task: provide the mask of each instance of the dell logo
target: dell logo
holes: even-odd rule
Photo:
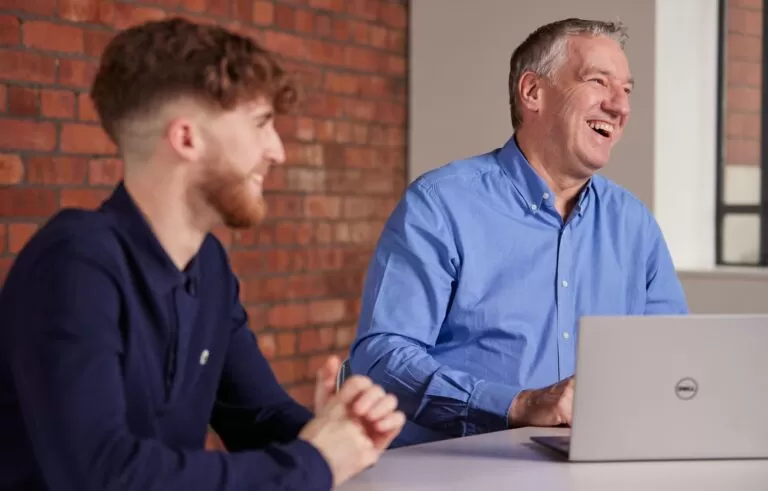
[[[675,386],[675,395],[682,400],[689,400],[696,396],[698,389],[698,385],[696,381],[690,377],[686,377],[677,382]]]

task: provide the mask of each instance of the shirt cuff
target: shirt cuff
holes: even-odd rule
[[[511,386],[493,382],[479,381],[468,402],[467,435],[486,433],[508,429],[508,412],[513,400],[520,390]]]
[[[320,452],[315,446],[304,440],[297,439],[286,446],[291,448],[291,453],[299,460],[306,477],[304,482],[306,487],[301,488],[309,491],[330,491],[333,487],[333,477],[332,472],[328,463]]]

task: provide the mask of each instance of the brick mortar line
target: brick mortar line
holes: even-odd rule
[[[734,35],[738,37],[758,39],[762,40],[762,34],[757,34],[739,30],[732,29],[728,28],[724,34],[728,37]]]
[[[328,10],[312,7],[307,4],[281,4],[298,11],[307,11],[315,13],[319,15],[326,15],[334,19],[351,20],[369,25],[384,27],[388,29],[407,33],[410,19],[409,10],[405,4],[406,27],[394,27],[384,23],[377,9],[377,18],[373,21],[362,16],[353,14],[347,11]],[[180,6],[172,7],[163,7],[150,3],[133,0],[120,0],[119,4],[135,5],[153,8],[167,12],[197,15],[197,16],[206,17],[207,12],[198,12],[187,10]],[[208,14],[211,18],[243,22],[260,27],[271,27],[269,26],[263,26],[253,23],[253,8],[251,8],[251,20],[245,21],[233,13],[231,8],[228,8],[229,13],[224,15],[216,14]],[[380,4],[386,3],[391,4],[403,5],[403,3],[396,1],[381,1]],[[273,21],[274,19],[274,12],[278,4],[273,1],[269,1],[273,6]]]
[[[333,323],[315,324],[307,322],[304,327],[277,327],[264,325],[262,328],[260,324],[258,329],[251,329],[259,334],[264,334],[271,335],[287,333],[294,333],[298,339],[302,333],[317,331],[319,329],[325,329],[330,328],[335,331],[341,328],[349,327],[355,323],[354,321],[347,323],[341,322],[343,323]],[[303,351],[303,353],[309,354],[310,352]]]
[[[293,243],[266,247],[262,245],[255,245],[245,249],[234,249],[230,246],[228,249],[231,255],[232,260],[239,258],[239,252],[248,253],[262,253],[264,261],[258,261],[267,264],[271,263],[267,259],[266,255],[275,252],[285,252],[291,254],[307,252],[317,253],[332,252],[338,250],[342,253],[371,254],[375,249],[376,241],[372,241],[364,245],[359,245],[332,243],[312,243],[304,245]],[[250,274],[244,277],[279,277],[283,275],[302,272],[342,271],[341,269],[332,268],[316,269],[305,269],[292,269],[288,271],[277,271],[261,272]],[[350,267],[343,270],[348,273],[355,271],[355,269]]]
[[[727,133],[723,136],[726,136],[729,141],[742,142],[753,142],[760,141],[761,137],[760,136],[756,137],[749,137],[745,138],[738,136],[732,135],[728,135]],[[727,126],[725,129],[727,130]]]
[[[103,191],[108,191],[114,189],[114,184],[110,185],[100,184],[91,184],[86,182],[80,183],[34,183],[23,181],[23,182],[11,185],[0,185],[0,190],[4,187],[18,189],[40,190],[51,189]],[[394,198],[398,197],[403,193],[399,192],[371,194],[330,193],[298,194],[287,191],[280,195],[296,196],[303,197],[307,196],[340,197],[338,198],[348,197],[371,196],[375,198],[382,198],[387,197]],[[312,217],[310,218],[303,218],[304,221],[319,222],[323,222],[333,224],[338,222],[343,223],[350,223],[350,221],[339,218]],[[285,221],[302,220],[301,216],[287,216],[278,218],[276,220]],[[4,153],[1,148],[0,153]]]
[[[0,73],[0,83],[10,88],[24,88],[42,91],[47,90],[54,90],[74,93],[78,95],[89,94],[91,88],[64,84],[58,81],[52,83],[36,82],[5,77],[4,73]],[[330,117],[313,115],[308,113],[296,113],[287,116],[294,118],[306,118],[323,122],[323,121],[362,123],[382,126],[387,128],[394,127],[404,127],[407,123],[407,119],[400,123],[384,121],[377,119],[369,119],[353,118],[351,114],[346,114],[342,117]],[[390,98],[360,97],[340,92],[326,91],[313,91],[307,93],[316,96],[323,96],[330,95],[343,98],[344,101],[377,103],[384,102],[405,109],[407,114],[408,105],[406,98]],[[41,117],[37,116],[13,115],[17,119],[37,118],[37,120],[70,121],[91,125],[99,125],[98,121],[91,120]],[[305,110],[310,106],[308,102],[301,108]],[[7,112],[0,112],[0,115],[11,114]],[[305,140],[293,138],[300,143]],[[10,95],[6,94],[9,102]]]
[[[367,261],[364,265],[353,267],[343,267],[336,269],[316,269],[306,270],[286,271],[271,273],[273,272],[265,272],[257,274],[248,274],[238,273],[238,278],[241,284],[248,281],[262,279],[266,280],[273,279],[289,279],[297,276],[307,276],[316,275],[318,276],[329,273],[336,273],[363,274],[368,264]],[[348,294],[334,296],[333,298],[346,299],[354,299],[358,296],[347,293]],[[256,303],[261,304],[262,302],[254,301],[250,303]],[[372,249],[369,254],[372,255],[374,251]],[[274,304],[279,302],[270,302]],[[324,298],[328,296],[326,296],[318,298]]]
[[[363,265],[353,266],[342,263],[341,268],[307,269],[299,269],[284,271],[260,271],[252,273],[241,273],[240,280],[253,280],[262,279],[266,280],[273,279],[289,279],[298,276],[314,277],[317,279],[330,273],[360,274],[364,273],[369,261],[365,261]],[[358,252],[365,253],[370,256],[375,252],[376,242],[373,241],[360,248]],[[294,248],[290,251],[312,250],[316,248]],[[257,252],[262,250],[256,247],[252,247],[248,252]],[[229,253],[235,252],[228,248]],[[230,260],[234,259],[230,257]]]
[[[264,194],[275,196],[295,196],[299,197],[310,196],[351,196],[358,197],[362,191],[355,190],[351,191],[320,190],[316,191],[296,189],[267,189]],[[99,154],[83,154],[53,153],[46,152],[46,153],[37,153],[29,156],[33,158],[45,158],[49,157],[53,158],[57,157],[62,158],[81,158],[85,160],[103,160],[105,157]],[[24,151],[20,151],[7,147],[0,147],[0,153],[7,154],[19,154],[23,159],[24,155]],[[378,167],[373,167],[362,169],[358,167],[334,167],[333,170],[344,171],[381,169]],[[90,186],[97,187],[105,187],[114,186],[114,183],[94,183]],[[369,192],[374,197],[378,197],[395,193],[373,192]],[[394,177],[399,174],[387,174],[386,177]],[[398,167],[391,167],[392,171],[398,169]],[[89,155],[94,155],[93,158],[86,157]],[[64,185],[73,183],[60,183]]]
[[[265,307],[264,312],[258,317],[268,317],[268,310],[274,307],[297,308],[308,308],[310,303],[325,302],[331,300],[341,300],[345,302],[349,300],[359,300],[360,294],[353,297],[342,298],[334,295],[331,296],[319,297],[312,299],[303,299],[299,302],[285,303],[273,303],[268,305],[263,303],[257,304],[250,302],[242,303],[247,307]],[[299,331],[303,329],[299,327],[279,327],[266,321],[260,324],[264,326],[263,330],[268,331],[272,330],[283,331],[287,330],[294,331]],[[256,319],[258,316],[249,316],[250,319]],[[343,320],[340,325],[344,326],[346,324]],[[330,324],[332,325],[339,325],[338,324]]]
[[[0,217],[0,224],[25,224],[34,223],[39,225],[46,222],[50,217],[30,218],[25,218],[14,215],[12,216],[4,216]],[[0,190],[1,188],[4,186],[0,186]]]
[[[324,267],[321,269],[314,268],[308,269],[302,265],[302,269],[295,269],[276,271],[260,270],[257,272],[247,273],[243,273],[242,279],[257,279],[288,278],[296,274],[326,273],[329,272],[351,274],[361,274],[360,268],[366,268],[368,264],[368,260],[356,266],[347,265],[343,260],[341,268]],[[259,252],[263,253],[280,251],[284,251],[290,254],[312,251],[323,252],[333,248],[337,244],[321,244],[323,248],[318,247],[317,243],[305,246],[296,246],[292,244],[279,248],[265,249],[259,246],[253,246],[249,249],[239,250],[234,250],[230,247],[227,248],[230,254],[230,258],[233,262],[238,256],[237,252],[244,252],[248,253]],[[364,246],[356,249],[350,248],[345,252],[352,252],[358,254],[371,255],[375,250],[376,242],[372,241]],[[257,261],[268,265],[271,263],[264,256],[265,261]]]
[[[0,119],[36,122],[46,122],[71,125],[73,124],[87,126],[101,126],[100,121],[88,119],[81,119],[74,117],[55,117],[39,115],[14,114],[8,111],[0,112]],[[309,119],[320,123],[333,122],[348,122],[354,124],[365,124],[368,129],[374,128],[386,131],[393,129],[403,129],[408,122],[399,123],[385,122],[378,120],[368,120],[341,118],[332,118],[300,114],[290,117]],[[361,143],[355,141],[341,142],[334,140],[320,140],[316,139],[306,140],[291,136],[282,140],[285,142],[308,145],[319,144],[340,144],[358,147],[395,147],[404,146],[404,144],[393,145],[385,144]],[[31,89],[41,91],[51,90],[81,94],[85,93],[74,90],[46,87],[36,87],[29,85],[10,83],[0,79],[0,83],[6,87],[13,88]],[[10,94],[6,94],[8,98],[7,105],[10,104]],[[350,132],[354,131],[350,127]]]
[[[750,115],[761,115],[762,113],[761,109],[750,110],[736,109],[728,109],[726,106],[726,114]]]
[[[761,85],[754,85],[746,83],[736,83],[730,82],[726,85],[726,89],[743,89],[760,90],[762,89]]]
[[[330,273],[349,274],[353,273],[358,274],[362,274],[367,266],[367,262],[359,267],[346,267],[327,269],[307,269],[291,271],[272,272],[266,272],[255,274],[238,274],[238,278],[241,284],[247,281],[262,279],[267,279],[292,278],[296,276],[307,277],[317,276],[318,277],[325,277]],[[48,222],[51,217],[27,217],[16,215],[12,216],[0,217],[0,224],[12,225],[17,224],[35,224],[39,226]],[[300,301],[309,300],[314,300],[326,298],[353,299],[357,297],[346,295],[320,296],[307,296],[297,297]],[[267,306],[282,305],[286,303],[297,303],[292,299],[286,299],[286,301],[266,302],[250,301],[247,305],[262,305]],[[373,245],[360,252],[368,252],[371,256],[374,251]],[[10,253],[7,251],[0,256],[7,256],[15,257],[16,253]],[[247,251],[259,251],[263,249],[254,246]],[[228,255],[233,251],[230,246],[225,248],[228,250]],[[303,248],[306,249],[315,249],[313,248]],[[237,274],[237,268],[234,268]]]
[[[404,51],[375,46],[371,44],[364,44],[351,37],[346,40],[324,37],[317,34],[311,34],[303,31],[286,29],[274,24],[267,26],[256,24],[252,21],[245,21],[236,17],[230,17],[214,16],[208,17],[203,14],[180,10],[176,11],[165,8],[158,8],[167,12],[192,14],[190,16],[205,19],[213,18],[218,21],[237,22],[244,28],[260,31],[259,34],[263,36],[268,31],[290,35],[305,40],[323,41],[342,46],[356,46],[365,48],[379,53],[400,55],[407,58],[409,35],[408,27],[402,28],[394,28],[383,25],[366,22],[367,27],[380,27],[403,34],[404,42]],[[23,21],[44,21],[49,23],[63,26],[76,27],[85,31],[89,30],[115,33],[121,30],[113,26],[96,21],[73,21],[59,17],[42,16],[28,13],[9,11],[0,9],[0,15],[7,15],[16,17]],[[20,42],[23,34],[23,22],[20,22]],[[265,44],[264,39],[258,39],[261,44]]]
[[[729,161],[724,163],[724,167],[741,167],[758,168],[758,170],[760,166],[760,162],[749,163],[745,163],[737,161]],[[755,203],[758,204],[760,203]]]
[[[161,11],[173,14],[188,15],[205,19],[218,19],[234,22],[244,22],[259,27],[271,27],[254,23],[252,14],[250,20],[246,20],[232,12],[225,14],[214,14],[204,11],[189,10],[179,6],[174,7],[162,6],[153,3],[139,2],[132,0],[118,0],[116,5],[132,5]],[[334,19],[350,20],[370,25],[383,27],[391,30],[407,32],[408,28],[409,15],[408,8],[406,8],[406,27],[400,27],[390,26],[377,16],[377,19],[373,20],[344,11],[340,11],[315,8],[305,4],[283,4],[296,10],[313,12],[317,15],[325,15]],[[11,15],[24,19],[37,20],[55,20],[64,23],[96,23],[96,21],[73,21],[60,17],[57,6],[52,16],[16,9],[0,8],[0,14]],[[389,1],[385,3],[403,4],[397,1]],[[268,0],[273,6],[278,5],[274,1]]]
[[[235,270],[240,281],[241,282],[257,279],[271,279],[283,277],[289,278],[301,273],[304,271],[298,271],[275,273],[268,273],[258,276],[243,274]],[[315,269],[306,271],[333,273],[351,273],[360,274],[368,265],[367,263],[353,269],[331,269],[321,270]],[[333,298],[352,300],[358,297],[358,293],[354,293],[345,292],[344,295],[339,294],[334,296]]]
[[[13,121],[29,123],[51,124],[59,128],[66,126],[85,126],[93,128],[101,128],[100,124],[94,121],[74,120],[53,119],[45,117],[15,115],[11,113],[0,113],[0,120],[5,121]],[[312,141],[292,139],[283,139],[284,143],[297,144],[310,146],[313,145],[342,145],[351,147],[357,150],[363,150],[367,149],[376,150],[382,150],[389,149],[392,151],[401,151],[406,148],[404,144],[382,144],[351,142],[341,142],[334,140],[312,140]],[[25,151],[43,153],[55,153],[55,151],[40,150],[36,149],[13,147],[19,151]],[[70,152],[60,151],[60,153],[68,155],[91,155],[92,153],[84,152]],[[316,168],[326,167],[328,166],[313,166],[308,164],[304,164],[300,167]],[[289,167],[294,168],[301,166],[297,164],[285,164]],[[118,155],[115,153],[104,154],[97,152],[93,154],[104,155]],[[391,127],[401,127],[404,125],[392,124]],[[356,120],[342,120],[345,121],[354,121],[360,123],[364,121]]]
[[[371,144],[369,143],[364,144],[351,142],[347,143],[343,143],[334,141],[316,141],[314,142],[297,142],[300,144],[311,145],[325,145],[329,144],[350,146],[357,150],[363,150],[401,152],[405,149],[404,145]],[[34,149],[14,149],[14,153],[24,154],[24,156],[37,157],[49,157],[60,156],[73,157],[77,158],[82,155],[100,155],[97,159],[112,158],[121,160],[122,159],[117,153],[109,154],[72,153],[52,150],[51,151]],[[354,167],[331,165],[324,165],[320,166],[308,164],[300,164],[286,163],[284,169],[318,170],[323,169],[333,170],[356,169],[364,170],[388,168],[379,166],[363,167]],[[51,123],[55,124],[61,122],[55,120],[51,121],[47,120],[42,120],[26,117],[20,117],[13,115],[6,117],[6,114],[0,113],[0,120],[13,121]],[[69,125],[81,123],[80,122],[63,122]],[[291,144],[296,144],[296,141],[290,141]],[[755,114],[753,113],[743,113],[746,114]]]
[[[725,69],[727,73],[727,63],[730,62],[738,62],[752,64],[756,64],[762,66],[762,61],[761,59],[755,60],[756,59],[747,58],[739,56],[735,56],[733,57],[729,57],[726,61]]]

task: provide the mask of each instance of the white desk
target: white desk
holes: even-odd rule
[[[536,434],[567,434],[569,429],[535,429],[525,428],[401,448],[387,451],[376,465],[339,487],[339,491],[420,490],[465,491],[498,490],[507,489],[517,491],[628,491],[644,490],[659,491],[768,491],[768,460],[598,463],[570,463],[556,453],[529,441],[530,436]]]

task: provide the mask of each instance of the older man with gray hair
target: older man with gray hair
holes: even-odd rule
[[[646,206],[626,190],[596,173],[608,163],[612,148],[619,141],[628,121],[633,80],[624,51],[628,31],[620,22],[566,19],[537,28],[511,55],[508,95],[514,134],[501,148],[448,164],[422,175],[410,185],[386,224],[367,272],[357,336],[350,352],[351,371],[367,375],[397,396],[409,421],[396,442],[396,446],[525,426],[569,425],[571,421],[578,319],[585,315],[643,315],[688,313],[686,301],[660,228]]]

